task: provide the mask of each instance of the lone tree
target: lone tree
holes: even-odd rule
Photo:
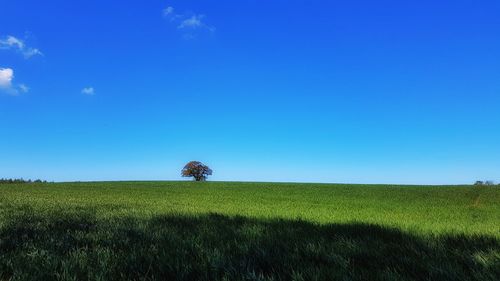
[[[212,171],[209,167],[198,161],[192,161],[188,163],[187,163],[183,169],[182,169],[181,173],[183,177],[193,177],[195,181],[205,181],[208,175],[212,175]]]

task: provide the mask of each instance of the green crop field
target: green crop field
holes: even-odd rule
[[[404,186],[370,185],[206,182],[89,182],[82,183],[0,184],[0,280],[496,280],[500,280],[500,186]]]

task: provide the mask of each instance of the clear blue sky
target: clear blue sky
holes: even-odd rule
[[[51,1],[18,0],[0,2],[0,177],[39,178],[58,181],[75,180],[181,179],[180,170],[187,161],[199,160],[214,168],[213,180],[230,180],[429,184],[469,183],[479,179],[500,181],[500,1],[495,1],[213,1],[73,1],[61,0]]]

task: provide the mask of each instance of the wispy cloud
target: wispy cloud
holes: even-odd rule
[[[169,6],[164,9],[163,10],[163,16],[165,17],[169,17],[174,14],[174,8],[170,6]]]
[[[95,93],[95,91],[93,87],[86,87],[82,89],[81,92],[82,94],[87,95],[94,95]]]
[[[20,53],[27,59],[31,58],[31,57],[39,55],[42,56],[43,54],[39,49],[35,48],[28,47],[23,40],[17,38],[13,36],[7,36],[3,38],[0,38],[0,49],[9,50],[13,50]]]
[[[26,93],[30,90],[29,89],[25,84],[21,84],[17,85],[13,84],[14,77],[14,73],[13,69],[9,68],[0,68],[0,91],[1,91],[10,95],[17,95],[20,93]]]
[[[212,33],[216,31],[215,27],[208,24],[204,21],[206,15],[188,13],[180,14],[176,13],[174,7],[169,6],[162,10],[163,17],[167,18],[171,22],[176,25],[177,29],[183,33],[183,38],[192,39],[196,37],[197,33],[205,31]]]
[[[27,93],[28,92],[30,88],[24,84],[19,84],[19,86],[18,86],[20,91],[23,93]]]
[[[182,21],[178,26],[179,29],[186,28],[190,28],[194,29],[202,27],[204,25],[202,21],[203,15],[194,15]]]

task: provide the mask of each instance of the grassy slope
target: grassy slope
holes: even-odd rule
[[[108,182],[104,183],[74,183],[18,185],[0,185],[0,280],[9,278],[29,280],[38,279],[162,279],[168,277],[180,280],[200,279],[211,280],[253,280],[257,279],[278,280],[346,279],[355,280],[500,280],[500,189],[496,187],[475,188],[467,186],[440,187],[352,185],[191,182]]]

